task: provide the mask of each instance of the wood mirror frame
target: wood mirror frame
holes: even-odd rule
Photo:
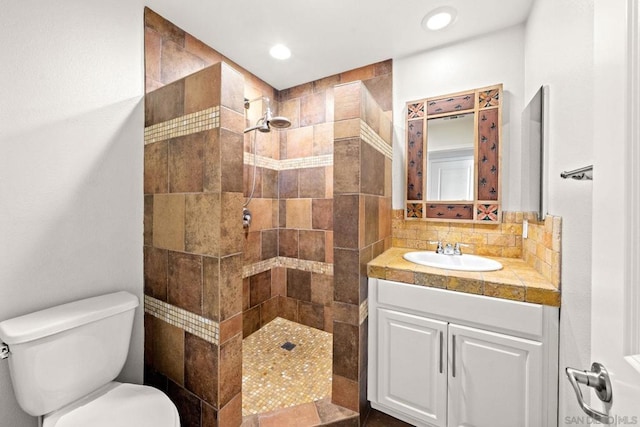
[[[405,218],[438,221],[453,221],[487,223],[499,223],[501,219],[501,190],[502,116],[502,101],[503,97],[502,84],[446,95],[439,96],[408,102],[406,120],[406,181]],[[428,119],[474,113],[474,199],[459,201],[426,201],[427,189],[427,145],[428,141],[427,124]]]

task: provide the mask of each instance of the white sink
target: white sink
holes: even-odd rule
[[[497,261],[479,256],[466,254],[458,255],[447,255],[441,254],[431,251],[418,251],[414,252],[409,252],[403,255],[404,259],[414,263],[431,267],[453,270],[464,271],[493,271],[502,269],[502,264]]]

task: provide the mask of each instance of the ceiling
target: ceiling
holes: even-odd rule
[[[399,58],[496,31],[525,22],[534,0],[287,0],[181,0],[147,0],[148,7],[237,63],[279,90],[391,58]],[[422,17],[439,6],[453,6],[458,12],[454,25],[438,32],[427,32],[421,28]],[[283,61],[272,58],[268,50],[276,43],[286,44],[292,51],[292,57]]]

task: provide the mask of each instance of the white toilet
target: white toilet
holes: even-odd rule
[[[23,410],[34,416],[43,416],[40,423],[44,427],[180,427],[180,422],[176,407],[163,392],[151,387],[113,381],[120,372],[127,357],[135,309],[139,304],[137,297],[127,292],[117,292],[65,304],[0,322],[0,339],[3,343],[0,353],[5,359],[8,354],[9,367],[16,398]]]

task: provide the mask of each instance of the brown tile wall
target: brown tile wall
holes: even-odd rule
[[[242,191],[244,109],[242,99],[244,88],[244,77],[215,56],[204,57],[203,44],[151,11],[145,9],[145,52],[147,95],[145,99],[145,128],[170,120],[212,109],[219,115],[215,124],[207,128],[187,129],[181,134],[167,135],[145,142],[144,159],[145,226],[144,257],[145,295],[219,325],[217,339],[206,340],[151,314],[145,314],[145,381],[164,390],[177,405],[183,426],[219,425],[236,427],[241,423],[242,315],[242,290],[243,241],[241,217]]]
[[[279,114],[288,117],[293,125],[285,131],[275,132],[279,139],[279,152],[272,157],[280,160],[284,166],[270,179],[276,179],[278,195],[277,218],[278,236],[261,234],[261,251],[256,249],[245,257],[249,263],[267,259],[272,252],[272,241],[277,240],[278,256],[319,263],[334,264],[333,202],[334,168],[332,162],[321,156],[334,155],[334,86],[362,79],[370,90],[369,97],[375,98],[379,104],[385,106],[384,110],[376,105],[369,113],[373,117],[376,113],[390,117],[391,105],[391,61],[384,61],[281,91],[277,95],[279,102]],[[279,315],[293,321],[328,331],[333,331],[333,274],[302,271],[288,267],[275,280],[279,281],[273,285],[272,299],[278,297]],[[271,318],[276,302],[270,301],[268,307],[249,307],[253,312],[245,314],[245,319],[250,319],[251,326],[245,326],[245,334],[253,332]],[[257,182],[262,182],[262,192],[267,184],[272,189],[271,180],[265,180],[265,169],[258,168]],[[365,185],[376,186],[380,181],[378,174],[371,173],[371,184],[365,179]],[[267,204],[259,210],[266,211],[271,207]],[[369,155],[369,161],[378,158]],[[257,185],[256,195],[261,190]]]
[[[368,408],[366,396],[367,361],[367,333],[368,321],[364,307],[368,296],[367,285],[366,264],[391,246],[391,159],[390,150],[392,142],[391,117],[362,82],[355,82],[334,87],[335,108],[334,137],[334,163],[335,171],[333,179],[334,201],[334,320],[333,324],[334,350],[332,402],[366,415]],[[370,136],[363,132],[363,128],[369,129]]]

